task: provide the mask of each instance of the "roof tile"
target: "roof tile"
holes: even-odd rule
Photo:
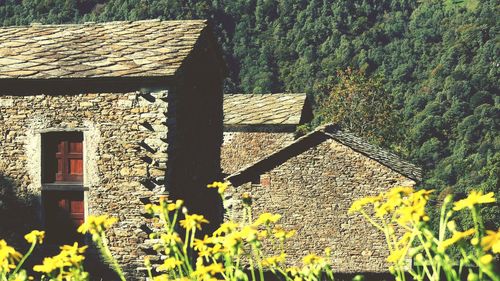
[[[302,113],[306,98],[306,94],[303,93],[299,94],[228,94],[224,95],[224,125],[298,125],[301,119]]]
[[[194,47],[203,29],[208,25],[205,20],[171,21],[146,20],[145,21],[127,22],[94,23],[63,25],[35,25],[19,27],[0,27],[0,78],[37,79],[66,78],[138,76],[170,76],[174,74]]]

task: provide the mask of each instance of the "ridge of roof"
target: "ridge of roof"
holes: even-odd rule
[[[62,24],[50,25],[34,24],[27,26],[0,27],[0,79],[48,79],[71,78],[104,78],[127,77],[156,77],[173,76],[194,48],[203,31],[209,25],[207,20],[166,21],[156,20],[106,22],[104,23]]]
[[[238,186],[248,181],[245,176],[254,172],[261,173],[269,170],[283,163],[288,159],[304,152],[308,149],[330,138],[372,159],[394,171],[399,173],[415,181],[421,181],[422,177],[422,170],[417,166],[384,149],[374,145],[350,132],[341,130],[340,126],[333,124],[327,124],[316,128],[315,130],[303,136],[286,146],[266,156],[230,175],[225,178],[236,186]]]
[[[265,96],[276,95],[280,95],[287,96],[285,95],[296,96],[304,96],[307,94],[304,92],[281,92],[277,93],[260,93],[262,94],[254,93],[226,93],[225,95],[231,96],[232,95],[237,96],[235,95],[253,96]]]
[[[149,23],[159,22],[180,23],[190,23],[188,22],[197,23],[206,23],[209,21],[205,19],[181,20],[164,20],[157,18],[155,19],[148,19],[132,21],[130,20],[116,21],[98,22],[92,21],[88,21],[80,23],[53,24],[46,24],[38,22],[33,22],[29,24],[22,25],[8,26],[1,26],[0,29],[14,29],[18,28],[39,27],[79,27],[83,25],[116,25],[136,23],[136,24]]]
[[[269,125],[299,125],[302,119],[302,115],[307,97],[305,93],[269,93],[265,94],[224,94],[224,126]]]

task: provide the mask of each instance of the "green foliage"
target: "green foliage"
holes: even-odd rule
[[[363,73],[359,71],[353,71],[349,68],[345,71],[338,71],[338,81],[329,92],[329,94],[318,102],[318,109],[315,113],[316,117],[316,122],[339,124],[343,128],[378,143],[387,143],[388,139],[385,139],[381,136],[391,137],[395,135],[390,133],[391,127],[386,125],[389,123],[395,123],[395,116],[391,101],[387,98],[388,96],[383,87],[383,80],[379,77],[375,76],[370,78],[365,77]]]
[[[9,25],[28,24],[32,22],[57,23],[92,21],[130,20],[153,18],[170,19],[206,18],[211,20],[230,70],[225,86],[226,92],[306,92],[317,100],[323,99],[333,88],[338,87],[337,71],[350,68],[362,71],[369,78],[384,77],[384,93],[398,119],[386,122],[386,127],[376,131],[375,137],[427,170],[424,186],[442,191],[444,186],[451,187],[457,197],[463,196],[472,187],[479,187],[485,192],[499,189],[499,168],[500,148],[499,122],[500,110],[499,85],[498,2],[493,0],[341,0],[337,1],[267,0],[236,1],[231,0],[17,0],[0,0],[0,24]],[[485,214],[485,220],[499,227],[500,212],[497,204],[495,213]],[[321,115],[315,122],[322,122]]]

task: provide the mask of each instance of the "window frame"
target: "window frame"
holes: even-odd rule
[[[52,130],[40,133],[40,174],[41,185],[40,204],[41,224],[46,231],[55,224],[49,221],[54,213],[54,208],[60,208],[63,213],[67,208],[69,218],[73,216],[71,206],[69,210],[67,204],[74,199],[66,199],[66,207],[46,205],[56,202],[51,198],[66,193],[70,196],[78,195],[81,199],[81,204],[83,208],[83,222],[85,222],[88,214],[88,194],[89,188],[84,184],[86,180],[85,141],[85,136],[84,131],[79,130],[71,131],[56,131]],[[51,161],[57,161],[57,154],[61,144],[63,147],[63,155],[59,155],[62,159],[63,163],[69,161],[69,159],[77,159],[81,160],[80,167],[81,175],[75,176],[71,176],[69,168],[64,163],[61,169],[67,173],[58,179],[56,174],[58,171],[57,162],[48,163]],[[68,242],[68,238],[72,239],[77,238],[78,242],[88,243],[86,236],[75,236],[75,233],[68,233],[68,237],[64,235],[60,236],[62,240],[58,241],[57,237],[50,237],[47,242],[48,247],[59,246]],[[79,153],[71,153],[69,147],[71,141],[80,143]],[[52,166],[49,170],[47,166]],[[62,142],[56,144],[53,142]],[[52,219],[58,220],[57,217]],[[66,224],[70,222],[63,222]]]

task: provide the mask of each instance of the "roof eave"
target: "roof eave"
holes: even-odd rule
[[[94,92],[127,92],[139,90],[146,88],[150,89],[163,88],[169,87],[174,76],[147,76],[143,77],[139,76],[137,77],[106,77],[84,78],[61,78],[39,79],[18,79],[14,78],[4,79],[0,79],[0,96],[5,95],[23,95],[36,93],[39,94],[74,94]]]

